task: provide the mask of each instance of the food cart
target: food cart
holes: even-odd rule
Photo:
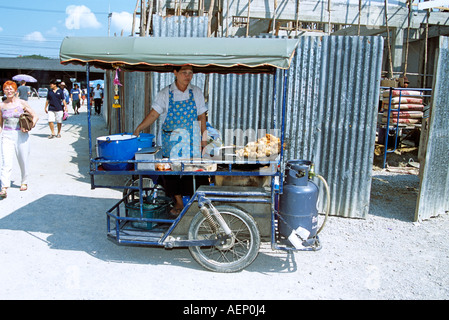
[[[268,233],[273,250],[317,250],[321,248],[317,230],[311,230],[301,237],[298,226],[288,227],[289,222],[280,215],[278,209],[279,195],[283,194],[284,170],[292,171],[291,180],[305,179],[307,185],[314,175],[312,163],[305,161],[297,161],[290,166],[284,162],[284,140],[285,100],[288,69],[298,41],[291,39],[223,38],[171,38],[135,37],[124,38],[108,37],[73,38],[68,36],[62,42],[60,56],[62,64],[72,63],[86,65],[88,81],[90,66],[112,70],[119,68],[125,71],[160,72],[172,72],[174,66],[189,64],[193,66],[194,73],[270,74],[274,77],[273,108],[276,108],[276,82],[281,80],[283,86],[281,119],[276,125],[281,137],[267,135],[265,139],[277,139],[278,152],[262,158],[252,157],[237,150],[231,157],[190,159],[120,159],[100,157],[98,153],[99,137],[97,141],[97,157],[93,156],[92,148],[90,103],[88,109],[90,173],[92,188],[104,187],[124,189],[123,198],[107,211],[107,234],[110,239],[120,244],[146,246],[158,246],[167,248],[188,247],[194,259],[206,269],[221,272],[235,272],[243,269],[252,263],[257,256],[261,241],[260,224],[267,223],[269,227]],[[166,207],[160,188],[152,182],[160,175],[180,175],[226,177],[258,177],[268,180],[268,186],[211,185],[198,187],[193,196],[186,200],[184,208],[176,219],[167,219],[163,213]],[[129,176],[131,182],[121,186],[105,186],[96,184],[95,177],[101,175],[114,175]],[[245,205],[262,205],[269,208],[269,214],[258,218],[253,209],[245,209]],[[279,223],[287,225],[288,234],[279,232]],[[195,211],[186,224],[187,212]],[[317,220],[314,214],[304,219]],[[158,170],[159,166],[170,168],[164,171]],[[100,143],[112,142],[108,138]],[[294,236],[295,242],[287,235]],[[308,207],[316,207],[316,202]],[[113,165],[125,166],[118,168]]]

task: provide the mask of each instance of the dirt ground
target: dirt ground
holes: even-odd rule
[[[329,237],[338,237],[338,241],[327,244],[326,250],[335,250],[337,256],[345,257],[346,260],[329,261],[329,268],[336,270],[341,263],[350,267],[341,274],[352,278],[357,272],[365,272],[366,277],[363,284],[368,292],[358,298],[403,299],[449,299],[449,293],[449,225],[449,218],[447,214],[419,222],[414,222],[414,215],[419,188],[419,164],[413,163],[417,161],[418,147],[404,147],[387,155],[387,167],[382,168],[384,154],[376,154],[374,161],[369,215],[366,220],[343,219],[332,216],[323,233]]]

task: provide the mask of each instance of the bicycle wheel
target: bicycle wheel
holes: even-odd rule
[[[255,220],[249,215],[241,210],[231,206],[215,206],[232,232],[232,237],[226,240],[218,246],[201,247],[197,246],[190,246],[189,250],[194,259],[202,266],[208,270],[227,273],[240,271],[249,265],[254,261],[258,254],[260,243],[260,234]],[[213,239],[218,239],[226,234],[219,228],[218,232],[214,232],[209,223],[202,213],[198,212],[192,220],[189,229],[188,236],[190,240]],[[216,217],[212,218],[216,221]]]

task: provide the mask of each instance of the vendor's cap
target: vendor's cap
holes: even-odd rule
[[[65,86],[65,82],[62,82],[59,84]]]

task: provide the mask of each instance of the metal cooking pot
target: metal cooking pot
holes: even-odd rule
[[[128,133],[121,134],[116,134],[97,138],[97,154],[100,159],[105,160],[132,160],[135,154],[138,150],[138,140],[136,136]],[[133,164],[123,163],[103,163],[103,169],[112,171],[119,170],[119,171],[132,169]]]

